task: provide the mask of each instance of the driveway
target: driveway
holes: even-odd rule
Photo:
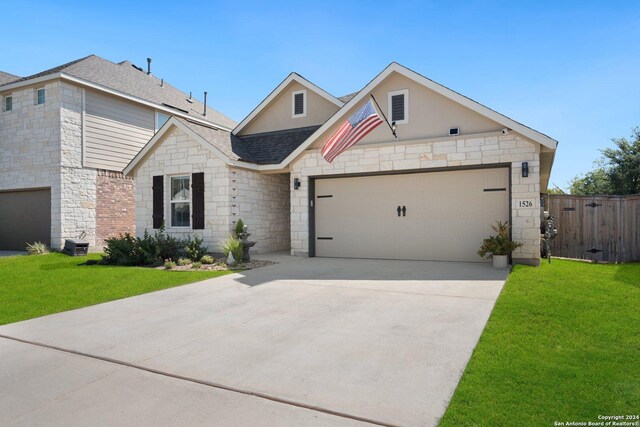
[[[477,342],[508,273],[492,269],[489,264],[279,257],[279,264],[188,285],[0,327],[0,425],[72,424],[137,425],[177,424],[238,425],[435,425],[442,415]]]

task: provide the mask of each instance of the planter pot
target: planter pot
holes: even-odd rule
[[[503,269],[508,267],[508,256],[506,255],[494,255],[492,256],[493,262],[493,267],[495,268],[499,268]]]

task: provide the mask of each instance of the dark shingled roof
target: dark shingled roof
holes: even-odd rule
[[[276,131],[256,134],[239,136],[234,135],[229,132],[186,119],[175,117],[182,123],[204,139],[221,152],[233,160],[263,165],[280,163],[321,126],[314,126]]]
[[[188,100],[188,95],[153,75],[149,75],[136,69],[130,61],[123,61],[117,64],[94,55],[90,55],[83,58],[13,81],[5,83],[0,83],[0,85],[25,81],[60,72],[124,93],[155,104],[159,106],[172,107],[185,112],[190,116],[195,118],[234,129],[237,123],[233,120],[208,106],[207,116],[203,116],[204,105],[199,101],[195,99]]]
[[[259,164],[276,164],[281,162],[317,130],[321,126],[312,126],[308,127],[284,130],[241,136],[231,135],[232,150],[239,158],[239,160]]]
[[[345,103],[345,104],[358,94],[360,92],[355,92],[353,93],[339,97],[338,98],[341,102]]]
[[[1,85],[13,82],[20,79],[20,77],[12,74],[0,71],[0,85]]]

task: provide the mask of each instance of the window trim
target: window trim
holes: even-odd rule
[[[307,116],[307,90],[305,89],[301,89],[303,90],[293,91],[292,94],[291,98],[292,108],[292,118],[302,118]],[[303,113],[301,114],[295,114],[295,98],[297,94],[303,94]]]
[[[402,89],[400,90],[392,91],[388,92],[388,110],[389,120],[393,123],[392,108],[392,97],[399,95],[404,95],[404,120],[397,120],[394,122],[398,125],[403,124],[409,124],[409,89]]]
[[[182,174],[168,175],[168,199],[168,213],[170,228],[175,229],[183,230],[192,228],[193,221],[192,220],[192,187],[192,178],[190,174],[186,174]],[[184,200],[173,200],[172,193],[172,178],[187,178],[189,181],[189,197],[188,201]],[[176,225],[173,224],[172,206],[175,203],[188,203],[189,207],[189,225],[186,226]]]
[[[44,105],[46,102],[46,91],[44,87],[40,87],[42,88],[36,88],[35,91],[35,105]],[[42,91],[43,93],[43,101],[41,104],[39,101],[39,92]]]
[[[4,112],[8,112],[13,111],[13,98],[12,94],[8,95],[3,96],[2,103],[2,111]],[[11,108],[9,109],[7,109],[7,100],[10,100]]]

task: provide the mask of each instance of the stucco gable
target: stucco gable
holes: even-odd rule
[[[292,73],[282,82],[233,130],[233,135],[244,135],[282,130],[286,129],[299,128],[322,124],[345,104],[342,101],[320,88],[297,73]],[[307,109],[305,117],[292,118],[292,92],[305,90],[307,97],[306,101]]]

